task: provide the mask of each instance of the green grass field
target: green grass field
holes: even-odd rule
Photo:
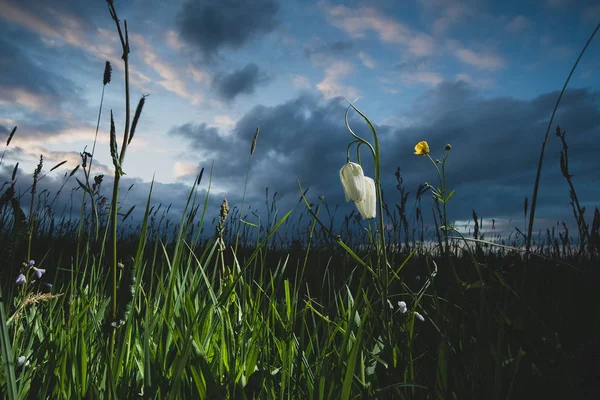
[[[141,223],[133,229],[124,229],[132,210],[119,208],[120,176],[138,120],[143,117],[144,96],[133,113],[129,106],[127,34],[111,2],[108,4],[124,49],[126,128],[118,134],[111,116],[111,154],[115,170],[111,199],[100,195],[104,177],[93,174],[93,153],[82,152],[81,165],[65,174],[65,182],[77,179],[79,189],[72,195],[71,210],[54,209],[59,193],[36,192],[37,183],[45,177],[42,158],[28,190],[17,191],[17,165],[12,180],[0,188],[1,392],[6,399],[126,399],[130,398],[185,399],[596,399],[600,374],[600,319],[596,308],[600,253],[600,210],[583,214],[569,170],[565,133],[559,127],[549,140],[562,140],[564,157],[560,168],[571,189],[571,205],[579,230],[570,233],[565,225],[541,233],[532,231],[536,201],[525,199],[524,218],[531,217],[529,232],[516,231],[508,238],[484,237],[475,211],[472,233],[460,234],[446,208],[454,193],[446,184],[445,165],[452,162],[452,149],[431,149],[422,142],[415,147],[415,163],[438,170],[439,182],[421,185],[417,190],[415,219],[409,217],[407,190],[397,172],[400,204],[384,203],[381,194],[380,151],[376,131],[367,118],[350,103],[346,119],[349,135],[349,160],[359,146],[363,162],[375,162],[374,186],[364,194],[351,193],[364,199],[335,232],[328,206],[322,199],[313,200],[299,181],[297,207],[277,211],[275,195],[266,207],[267,221],[231,208],[224,199],[219,216],[210,225],[206,211],[208,198],[197,195],[200,187],[211,189],[212,171],[201,172],[193,184],[182,218],[170,221],[165,205],[156,205],[150,191]],[[348,113],[360,113],[374,137],[356,137],[348,122]],[[258,128],[249,155],[249,172],[255,147],[261,146]],[[423,215],[433,216],[434,229],[425,227]],[[107,62],[103,86],[113,78]]]

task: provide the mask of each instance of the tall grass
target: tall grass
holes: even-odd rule
[[[151,186],[140,223],[131,230],[125,225],[133,209],[126,210],[119,193],[125,155],[146,98],[142,97],[130,127],[127,24],[122,28],[112,1],[107,2],[122,45],[126,88],[124,137],[118,153],[114,118],[110,117],[111,154],[115,170],[111,201],[100,194],[103,175],[91,176],[93,153],[82,152],[82,168],[65,173],[64,184],[83,170],[84,178],[71,193],[70,209],[55,210],[49,193],[36,193],[36,186],[43,177],[41,161],[34,175],[27,215],[16,192],[17,166],[0,197],[1,288],[0,317],[1,358],[0,387],[5,398],[61,398],[344,399],[445,399],[590,398],[597,393],[598,364],[593,355],[598,349],[599,321],[583,305],[593,304],[600,256],[600,213],[597,207],[591,222],[586,221],[568,165],[566,133],[558,127],[556,132],[563,145],[561,170],[570,187],[571,206],[578,224],[578,238],[572,239],[565,224],[533,238],[529,235],[485,238],[477,212],[473,211],[473,232],[465,236],[456,229],[446,208],[454,192],[447,187],[445,170],[451,147],[440,162],[427,155],[440,176],[439,187],[424,183],[416,191],[414,213],[407,212],[408,196],[399,168],[396,173],[399,204],[393,204],[381,188],[380,150],[374,125],[351,103],[344,118],[354,144],[371,152],[376,172],[377,223],[367,225],[354,209],[337,228],[328,203],[309,194],[300,181],[298,205],[279,215],[275,194],[266,200],[267,221],[261,221],[258,210],[230,207],[225,198],[211,229],[204,229],[213,172],[211,167],[205,199],[199,198],[204,168],[193,182],[179,222],[172,222],[169,205],[153,204]],[[373,133],[374,145],[354,134],[347,121],[350,111],[358,112]],[[82,194],[79,218],[72,218],[76,190]],[[424,214],[432,212],[435,228],[425,227]],[[257,142],[258,128],[250,150],[248,175]],[[424,195],[432,192],[431,203]],[[107,82],[105,75],[101,103]]]

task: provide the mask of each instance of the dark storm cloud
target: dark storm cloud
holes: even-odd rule
[[[208,0],[188,0],[183,4],[177,16],[178,29],[182,38],[188,43],[200,51],[203,56],[208,59],[217,54],[224,47],[235,49],[239,48],[251,39],[271,32],[279,24],[276,18],[279,8],[278,2],[273,0],[254,0],[250,1],[236,0],[222,0],[217,2]]]
[[[469,220],[473,209],[484,218],[522,218],[524,196],[531,198],[541,144],[553,105],[558,93],[543,94],[531,100],[508,98],[484,98],[474,89],[463,82],[444,82],[425,94],[405,114],[413,123],[406,127],[376,126],[382,150],[382,177],[386,200],[392,204],[398,201],[394,173],[399,166],[412,203],[418,185],[425,181],[437,185],[438,177],[428,158],[414,155],[414,145],[421,140],[429,141],[433,158],[443,158],[445,143],[452,143],[447,169],[449,187],[457,190],[449,205],[452,220]],[[297,180],[315,196],[323,195],[332,207],[339,203],[342,212],[350,212],[353,206],[345,204],[337,172],[345,160],[347,143],[352,139],[344,125],[345,104],[338,99],[323,102],[309,96],[302,96],[275,107],[257,106],[240,119],[231,137],[220,137],[214,128],[186,126],[175,128],[171,133],[189,138],[196,149],[205,151],[215,162],[215,179],[238,183],[241,190],[245,176],[250,145],[256,125],[261,127],[257,149],[252,162],[249,186],[249,198],[264,203],[264,188],[279,192],[280,208],[293,206],[298,198]],[[600,94],[584,89],[568,90],[554,122],[567,131],[571,169],[580,200],[590,208],[600,195],[600,176],[594,166],[598,150],[595,137],[600,127]],[[569,204],[568,187],[559,170],[560,141],[552,131],[548,140],[538,203],[538,216],[553,221],[573,219]],[[350,123],[355,132],[372,142],[371,133],[361,120],[353,118]],[[368,153],[364,150],[362,162],[367,175],[373,176],[373,167]],[[427,194],[423,204],[429,209],[430,198]],[[364,111],[368,113],[368,104],[364,104]],[[350,156],[355,159],[354,148]]]
[[[469,209],[474,208],[481,214],[491,217],[520,215],[525,195],[531,198],[542,141],[558,93],[543,94],[529,101],[506,98],[485,99],[463,82],[444,82],[421,98],[415,107],[405,114],[416,116],[417,123],[413,127],[399,130],[396,134],[409,140],[402,155],[410,158],[411,145],[420,140],[427,140],[431,146],[433,158],[443,158],[445,143],[452,143],[451,155],[447,171],[451,186],[457,190],[450,208],[457,219],[469,219]],[[547,143],[538,204],[538,212],[547,211],[557,220],[570,217],[568,187],[559,170],[561,142],[553,133],[557,123],[567,130],[571,173],[575,174],[581,197],[589,201],[598,197],[600,178],[599,174],[588,167],[596,158],[597,147],[592,136],[600,127],[600,112],[599,93],[583,89],[575,89],[567,92],[556,118]],[[436,175],[427,159],[418,157],[412,160],[422,171],[422,179],[437,183]]]
[[[85,181],[81,168],[73,177],[66,179],[75,165],[70,163],[58,168],[59,176],[46,176],[38,182],[37,189],[36,204],[41,201],[52,205],[51,209],[56,217],[69,216],[69,211],[73,205],[81,204],[82,190],[75,179]],[[189,193],[191,188],[181,183],[173,183],[167,184],[154,181],[150,206],[157,207],[161,205],[161,211],[157,215],[159,219],[165,210],[170,206],[170,210],[166,217],[171,220],[171,224],[178,224],[185,209]],[[150,193],[150,182],[143,182],[139,179],[125,176],[121,180],[121,185],[119,202],[124,214],[133,206],[137,206],[124,223],[119,217],[120,227],[132,224],[133,229],[142,221],[147,200]],[[32,182],[32,171],[25,171],[19,167],[16,177],[15,191],[22,194],[21,205],[27,216],[30,197],[29,188]],[[204,228],[208,235],[215,231],[210,228],[212,219],[218,215],[220,204],[224,197],[214,194],[209,195]],[[113,182],[113,176],[105,173],[100,193],[110,201]],[[14,165],[0,165],[0,188],[4,182],[10,182]],[[206,180],[197,191],[197,199],[196,204],[203,204],[206,196]],[[49,165],[42,170],[42,176],[51,166]],[[7,188],[6,184],[0,191],[0,196]],[[239,197],[233,197],[233,201],[238,201]]]
[[[335,57],[349,54],[354,47],[353,42],[349,41],[331,41],[333,42],[321,43],[317,45],[309,45],[305,46],[304,50],[304,54],[306,58],[312,61],[321,62],[325,58],[331,57]]]
[[[236,70],[228,74],[220,74],[216,75],[213,81],[213,86],[218,94],[223,100],[230,101],[240,94],[253,94],[256,87],[261,85],[265,85],[273,79],[269,75],[259,69],[257,65],[253,63],[249,63],[244,68]]]
[[[341,166],[345,159],[345,148],[349,134],[345,136],[343,120],[345,109],[342,101],[338,99],[323,103],[311,96],[305,95],[274,107],[256,106],[239,120],[231,136],[220,137],[215,128],[208,128],[204,125],[195,126],[185,125],[173,129],[171,134],[188,138],[195,149],[215,160],[215,177],[243,183],[252,140],[256,127],[261,127],[255,154],[252,163],[252,173],[250,179],[251,191],[260,197],[267,186],[278,191],[281,197],[291,192],[296,201],[297,179],[312,185],[323,184],[320,190],[329,188],[328,178],[336,177]]]

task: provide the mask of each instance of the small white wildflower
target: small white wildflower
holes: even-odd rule
[[[424,321],[424,317],[419,313],[415,311],[414,314],[420,321]]]
[[[394,310],[392,309],[394,308],[393,305],[389,299],[387,301],[389,305],[390,309]]]
[[[355,205],[363,218],[364,219],[376,218],[376,189],[374,180],[372,178],[365,176],[364,180],[365,198],[360,201],[355,201]]]
[[[366,196],[365,189],[365,182],[364,175],[361,165],[351,162],[347,162],[340,170],[339,175],[344,190],[346,202],[353,201],[359,201],[364,200]]]
[[[407,310],[407,306],[405,302],[403,301],[399,301],[398,304],[400,313],[405,314]]]
[[[21,367],[30,365],[29,364],[29,362],[25,356],[18,356],[16,362],[16,366],[20,368]]]

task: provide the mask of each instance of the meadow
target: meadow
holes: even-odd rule
[[[376,130],[367,117],[350,102],[346,115],[349,161],[357,150],[357,164],[343,165],[339,189],[357,206],[336,229],[329,204],[298,183],[298,204],[291,210],[278,211],[276,195],[266,194],[266,221],[244,206],[231,208],[224,198],[217,218],[210,221],[206,210],[213,172],[202,170],[192,184],[185,209],[179,221],[170,219],[168,206],[154,202],[150,191],[140,224],[129,228],[131,209],[120,208],[122,170],[147,98],[142,97],[133,112],[129,92],[128,33],[110,0],[107,4],[122,45],[126,94],[124,131],[118,134],[111,112],[110,149],[115,172],[110,199],[101,194],[104,177],[93,173],[95,142],[91,152],[81,152],[81,164],[64,174],[64,182],[78,182],[71,194],[70,209],[55,209],[59,193],[37,192],[37,185],[45,176],[42,157],[27,189],[15,164],[11,180],[0,186],[0,325],[1,351],[0,390],[7,399],[126,399],[130,398],[179,399],[466,399],[597,398],[600,375],[600,321],[595,290],[600,282],[600,211],[581,208],[569,163],[566,131],[550,122],[545,139],[562,141],[560,168],[567,182],[577,231],[569,232],[566,222],[544,232],[533,230],[542,153],[533,198],[524,197],[523,216],[529,219],[528,232],[517,230],[506,238],[482,233],[482,221],[474,210],[472,231],[460,234],[446,208],[454,193],[447,185],[445,165],[452,162],[452,148],[430,149],[426,141],[416,144],[414,157],[439,173],[439,182],[406,189],[398,169],[396,191],[382,192],[379,145]],[[347,120],[350,113],[358,113],[373,135],[367,139],[356,135]],[[362,162],[375,164],[375,176],[367,184],[358,165]],[[248,174],[261,131],[257,128],[248,156]],[[113,79],[111,65],[106,63],[103,88]],[[8,138],[4,153],[18,133],[16,126]],[[433,218],[433,226],[426,226],[424,213]],[[208,188],[204,197],[198,195],[201,184]],[[413,216],[409,210],[412,199],[416,205]]]

